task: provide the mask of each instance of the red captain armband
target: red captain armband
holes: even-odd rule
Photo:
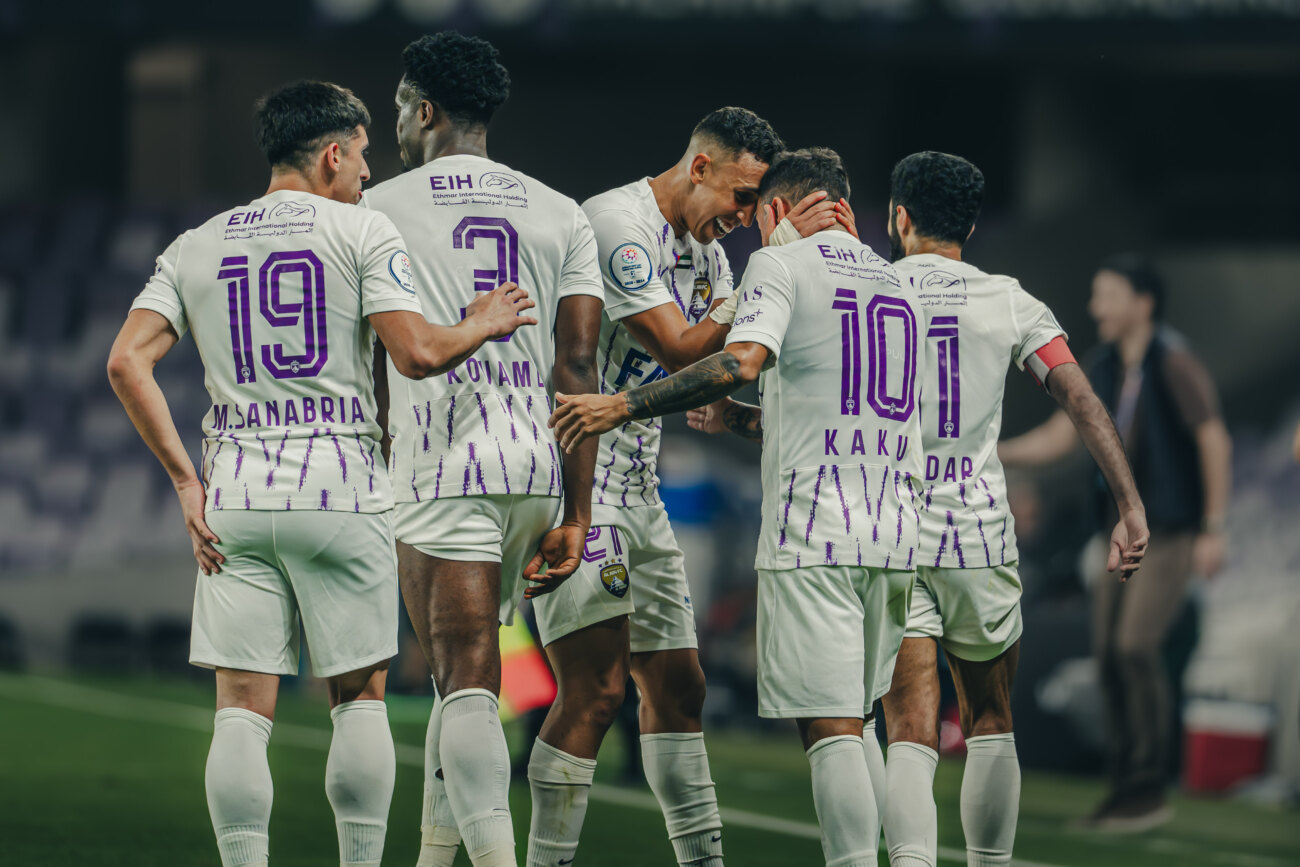
[[[1048,373],[1056,367],[1066,363],[1077,363],[1069,348],[1064,336],[1058,335],[1049,342],[1029,355],[1025,361],[1024,367],[1033,377],[1040,386],[1044,386]]]

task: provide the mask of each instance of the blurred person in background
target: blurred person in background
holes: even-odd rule
[[[541,326],[485,345],[441,378],[414,382],[389,365],[391,468],[395,483],[395,527],[402,596],[433,675],[436,696],[426,732],[420,867],[451,867],[462,839],[473,864],[488,867],[517,864],[509,801],[510,757],[499,717],[501,666],[499,623],[511,623],[523,591],[524,566],[549,567],[534,591],[547,593],[577,568],[587,539],[596,443],[563,460],[546,424],[551,406],[548,388],[584,393],[597,388],[595,356],[604,296],[592,227],[577,202],[488,155],[488,127],[509,94],[510,78],[494,46],[482,39],[445,31],[413,41],[402,50],[403,75],[396,89],[397,137],[405,172],[368,192],[362,204],[387,215],[411,243],[411,264],[421,301],[436,319],[458,319],[470,299],[506,280],[528,287]],[[533,799],[566,799],[572,791],[561,773],[551,772]]]
[[[315,675],[327,679],[334,732],[326,768],[326,792],[336,817],[341,865],[379,867],[394,781],[395,757],[384,698],[388,662],[397,650],[397,583],[388,476],[375,455],[379,437],[370,361],[376,333],[385,342],[398,368],[413,378],[442,372],[484,343],[536,321],[518,314],[532,303],[512,284],[483,295],[460,324],[447,328],[427,323],[413,288],[402,237],[385,216],[354,207],[369,176],[366,161],[368,110],[350,91],[325,82],[300,82],[271,93],[257,103],[254,128],[273,175],[266,194],[181,235],[167,248],[114,343],[107,368],[112,385],[135,426],[173,479],[199,568],[195,597],[190,662],[216,670],[217,708],[206,773],[207,800],[223,867],[265,867],[273,787],[267,760],[280,676],[298,673],[300,617]],[[202,476],[196,475],[152,370],[189,329],[202,357],[212,408],[205,419]]]
[[[1102,263],[1093,280],[1089,311],[1097,323],[1101,345],[1084,360],[1094,388],[1109,409],[1126,447],[1155,541],[1138,580],[1121,586],[1105,580],[1092,580],[1094,646],[1108,719],[1110,792],[1082,825],[1102,830],[1141,831],[1166,822],[1173,814],[1164,797],[1173,746],[1172,690],[1162,657],[1162,646],[1185,601],[1192,572],[1211,578],[1224,565],[1226,509],[1230,490],[1231,445],[1212,380],[1183,337],[1164,323],[1165,285],[1155,268],[1141,256],[1123,253]],[[1064,457],[1076,446],[1076,434],[1065,413],[1060,410],[1040,426],[999,446],[999,455],[1006,466],[1041,466]],[[1113,507],[1098,489],[1097,512],[1103,527],[1114,518]]]

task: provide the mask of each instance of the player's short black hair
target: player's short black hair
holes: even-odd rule
[[[261,97],[254,106],[254,130],[256,141],[272,167],[284,166],[303,171],[308,169],[313,156],[331,140],[338,140],[344,147],[356,134],[356,126],[369,126],[371,118],[363,102],[349,90],[328,82],[304,80],[285,85]]]
[[[694,128],[691,137],[707,137],[731,152],[737,157],[746,151],[762,162],[768,164],[784,149],[784,144],[769,122],[748,109],[730,106],[718,109],[705,116]]]
[[[793,206],[809,194],[821,190],[826,192],[830,201],[849,198],[850,190],[849,179],[841,158],[833,149],[822,147],[814,147],[779,153],[771,162],[759,186],[759,201],[768,202],[779,196]]]
[[[1127,279],[1136,294],[1150,296],[1153,301],[1153,320],[1159,320],[1163,318],[1166,296],[1166,288],[1163,278],[1150,260],[1140,254],[1129,252],[1110,256],[1101,262],[1097,270],[1113,272]]]
[[[891,174],[891,199],[893,206],[905,207],[918,233],[923,237],[963,245],[971,233],[982,206],[985,188],[984,176],[978,167],[962,157],[934,151],[925,151],[906,156],[896,164]]]
[[[402,52],[404,79],[422,98],[434,103],[456,122],[487,126],[495,112],[509,97],[510,79],[507,69],[499,62],[499,53],[495,47],[482,38],[466,36],[454,30],[446,30],[433,35],[425,35],[407,45]]]

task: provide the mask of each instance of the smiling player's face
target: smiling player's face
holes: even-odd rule
[[[758,186],[768,166],[747,152],[734,159],[723,156],[706,161],[700,170],[698,182],[693,183],[686,207],[687,228],[698,242],[707,243],[722,238],[738,225],[749,226],[753,222],[758,201]]]

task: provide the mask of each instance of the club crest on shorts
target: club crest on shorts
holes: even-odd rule
[[[628,572],[624,564],[615,560],[611,560],[602,565],[599,573],[602,584],[607,591],[614,596],[621,599],[626,595],[629,585],[629,579]]]

